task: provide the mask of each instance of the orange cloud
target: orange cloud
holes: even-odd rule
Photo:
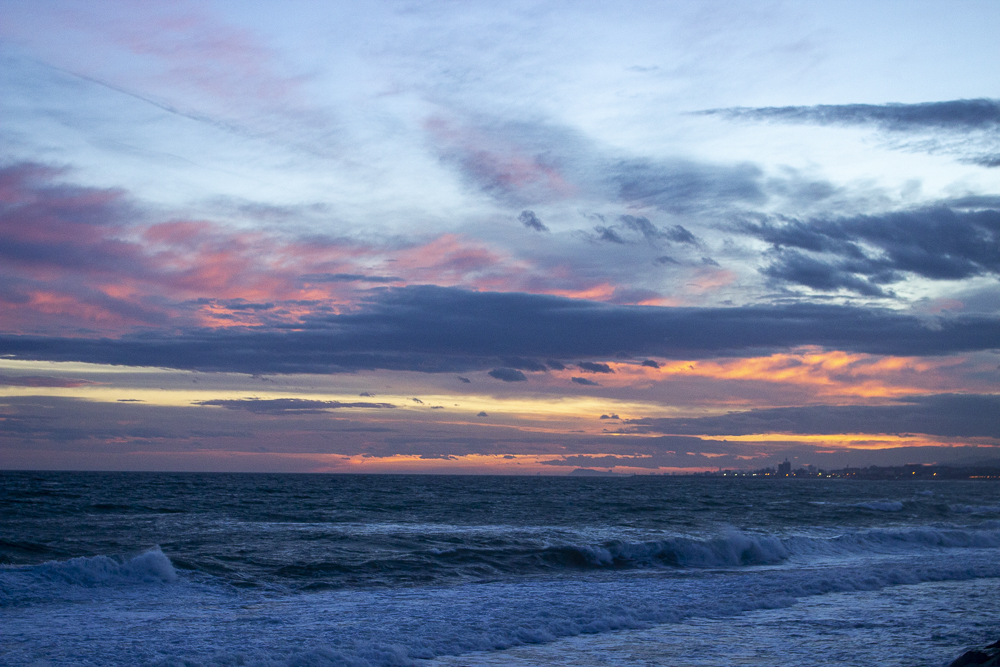
[[[968,360],[963,357],[894,357],[838,351],[824,351],[816,347],[803,347],[791,352],[751,358],[671,361],[661,362],[659,368],[641,366],[633,362],[608,362],[616,374],[602,377],[602,385],[619,386],[666,381],[684,377],[720,380],[764,382],[800,386],[815,398],[889,399],[915,393],[959,390],[970,391],[965,371],[976,370],[968,368]]]
[[[711,267],[702,267],[695,270],[693,279],[685,284],[685,291],[694,292],[699,294],[717,290],[730,285],[735,282],[737,278],[737,274],[731,270]]]

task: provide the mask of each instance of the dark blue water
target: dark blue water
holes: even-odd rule
[[[757,610],[792,609],[803,599],[869,594],[898,586],[987,581],[1000,577],[1000,486],[989,482],[727,479],[655,476],[618,478],[0,472],[0,611],[8,621],[0,658],[10,664],[42,659],[57,664],[237,664],[408,664],[442,655],[484,651],[632,628],[679,626],[699,618],[742,617]],[[57,640],[44,628],[68,621]],[[145,631],[124,644],[139,623]]]

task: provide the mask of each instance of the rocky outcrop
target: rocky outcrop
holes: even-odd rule
[[[1000,640],[994,643],[981,649],[976,649],[968,651],[952,662],[948,667],[1000,667]]]

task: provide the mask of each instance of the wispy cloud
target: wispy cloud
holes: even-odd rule
[[[965,131],[985,129],[1000,129],[1000,100],[982,98],[910,104],[893,103],[877,105],[871,104],[851,104],[749,108],[741,107],[714,109],[697,112],[706,115],[719,115],[730,119],[828,125],[872,125],[884,130],[902,132],[927,129],[940,129],[956,131]]]
[[[883,132],[898,135],[930,135],[929,138],[894,143],[897,147],[923,152],[958,154],[962,161],[985,167],[1000,167],[1000,100],[984,98],[908,104],[894,103],[876,105],[872,104],[850,104],[748,108],[740,107],[704,110],[697,114],[718,116],[732,120],[838,126],[852,126],[871,127]]]
[[[679,158],[650,158],[628,155],[604,146],[568,127],[542,122],[504,122],[481,118],[452,121],[436,118],[427,123],[429,134],[443,161],[453,166],[467,183],[508,206],[538,205],[572,198],[653,208],[673,214],[719,211],[736,206],[762,204],[767,198],[761,169],[753,164],[726,165]],[[640,219],[632,216],[624,223],[646,234],[638,225]],[[690,242],[688,235],[672,231],[675,241]]]

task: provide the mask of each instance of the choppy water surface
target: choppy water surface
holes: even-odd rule
[[[647,664],[818,664],[832,633],[860,637],[868,647],[887,646],[882,657],[859,653],[855,664],[944,664],[966,644],[986,640],[999,626],[991,605],[971,603],[1000,579],[1000,485],[987,482],[868,482],[852,480],[773,480],[660,477],[600,478],[69,473],[0,473],[0,664],[121,664],[402,665],[434,660],[436,664]],[[865,629],[817,626],[814,611],[820,607],[865,620]],[[712,653],[711,640],[694,659],[689,649],[724,629],[741,651]],[[891,662],[894,641],[923,649],[903,662]],[[779,626],[796,638],[791,652],[764,630]],[[637,641],[642,632],[646,654],[625,651]]]

